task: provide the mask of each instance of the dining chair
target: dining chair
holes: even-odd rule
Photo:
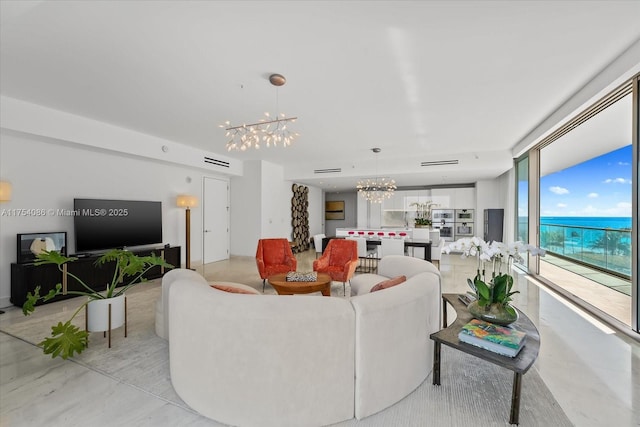
[[[425,241],[429,240],[429,229],[425,228],[417,228],[413,230],[413,239],[416,240],[425,240]],[[411,256],[419,258],[424,259],[424,255],[425,248],[417,248],[411,247]]]
[[[442,251],[445,241],[440,236],[440,230],[434,230],[429,233],[431,244],[431,261],[439,270]]]
[[[379,257],[380,259],[388,255],[405,255],[404,248],[404,241],[399,239],[382,239],[381,241]]]

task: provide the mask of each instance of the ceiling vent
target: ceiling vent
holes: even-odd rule
[[[457,160],[443,160],[439,161],[435,161],[421,162],[421,166],[431,166],[450,165],[455,165],[459,163],[459,161]]]
[[[327,169],[318,169],[314,170],[314,174],[336,173],[340,173],[341,172],[341,168],[331,168]]]
[[[230,167],[229,162],[224,161],[204,156],[204,162],[208,164],[211,164],[217,166],[228,168]]]

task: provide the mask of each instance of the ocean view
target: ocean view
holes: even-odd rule
[[[541,217],[540,220],[541,225],[558,225],[584,227],[599,228],[619,230],[620,229],[631,229],[632,219],[631,217]]]

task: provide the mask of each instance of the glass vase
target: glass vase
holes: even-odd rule
[[[468,307],[469,313],[475,318],[499,325],[506,326],[518,320],[518,312],[507,303],[503,304],[495,303],[482,307],[478,305],[478,301],[473,301]],[[510,309],[505,309],[506,305],[510,307]]]

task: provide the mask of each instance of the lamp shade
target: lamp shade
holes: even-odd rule
[[[198,205],[198,199],[196,196],[188,195],[179,195],[177,196],[176,205],[179,207],[191,208],[199,206]]]
[[[10,183],[6,181],[0,181],[0,202],[4,202],[9,201],[11,200],[12,192],[12,187]]]

